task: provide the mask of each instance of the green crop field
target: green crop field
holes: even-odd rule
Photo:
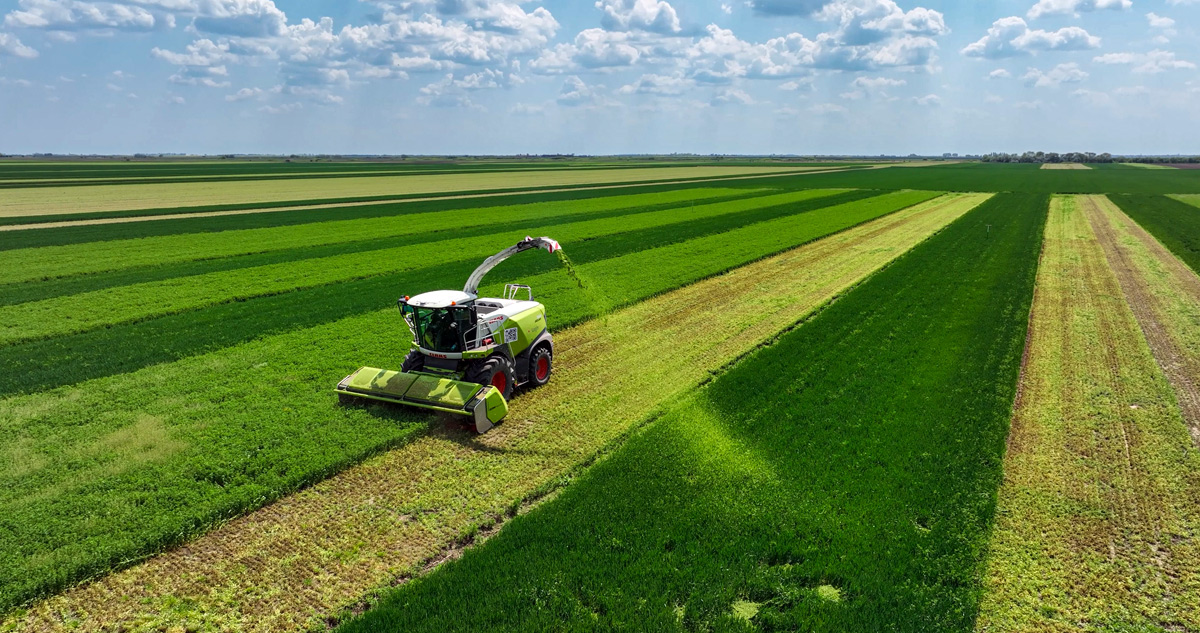
[[[887,631],[1190,630],[1200,591],[1195,584],[1194,507],[1200,430],[1200,219],[1200,171],[1101,164],[1085,170],[1041,170],[1037,164],[824,162],[741,159],[571,159],[0,161],[0,592],[0,630],[482,630]],[[560,241],[565,260],[538,251],[517,255],[487,275],[480,295],[499,296],[506,283],[529,283],[555,337],[554,375],[548,386],[516,392],[504,423],[478,436],[419,408],[340,405],[332,387],[360,365],[398,369],[411,338],[396,308],[397,297],[460,287],[483,259],[529,235]],[[1123,533],[1106,560],[1079,525]],[[1050,493],[1074,500],[1069,508],[1044,503]],[[1073,497],[1119,487],[1137,494]]]

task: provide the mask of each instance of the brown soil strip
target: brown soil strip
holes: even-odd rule
[[[1200,630],[1200,453],[1193,448],[1169,385],[1157,365],[1076,197],[1055,197],[1051,207],[1033,307],[1028,359],[1022,377],[1022,399],[1014,412],[976,631],[1011,632],[1150,630]]]
[[[641,303],[556,334],[555,378],[545,387],[519,396],[506,422],[479,438],[443,425],[407,444],[225,525],[187,545],[42,602],[0,626],[3,630],[154,630],[176,627],[210,630],[271,631],[319,626],[381,589],[420,572],[426,565],[464,545],[477,528],[496,524],[517,505],[566,483],[563,476],[586,465],[661,408],[758,346],[763,345],[984,200],[989,194],[951,194]]]
[[[1200,349],[1189,349],[1187,337],[1193,332],[1200,313],[1200,278],[1143,229],[1103,196],[1080,196],[1079,200],[1105,253],[1109,263],[1159,365],[1174,388],[1181,411],[1195,441],[1200,445]],[[1192,310],[1186,310],[1182,321],[1171,303],[1180,300],[1192,303]]]

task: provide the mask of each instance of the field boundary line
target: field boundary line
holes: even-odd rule
[[[837,168],[825,170],[772,172],[765,174],[757,174],[668,181],[651,181],[587,186],[540,189],[517,189],[486,193],[439,195],[423,197],[408,197],[344,203],[336,203],[204,212],[121,217],[0,225],[0,231],[15,231],[167,220],[244,215],[292,211],[358,207],[374,205],[497,197],[511,195],[531,195],[562,192],[603,190],[623,188],[716,182],[814,174],[834,173],[849,170],[851,168]],[[853,170],[883,169],[890,166],[867,167]]]

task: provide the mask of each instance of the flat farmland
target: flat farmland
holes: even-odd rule
[[[328,179],[303,179],[123,185],[88,185],[72,187],[32,187],[0,189],[0,217],[38,216],[249,203],[261,203],[313,199],[335,199],[345,197],[408,196],[425,194],[655,181],[666,181],[792,173],[824,169],[816,167],[735,166],[731,167],[681,167],[563,171],[541,171],[535,170],[476,174],[472,173],[362,177],[350,176]]]
[[[1045,163],[1040,166],[1045,170],[1088,170],[1093,168],[1089,166],[1079,163]]]
[[[248,162],[0,163],[0,198],[10,227],[0,242],[0,630],[486,630],[572,629],[898,631],[1193,630],[1200,597],[1195,543],[1200,424],[1200,279],[1197,275],[1196,172],[1156,169],[1042,170],[1037,165],[794,163],[747,161],[624,161]],[[481,294],[495,296],[509,282],[530,283],[556,337],[555,374],[547,387],[517,392],[504,423],[479,437],[414,408],[339,406],[332,385],[360,365],[397,368],[410,343],[394,304],[398,296],[458,287],[484,258],[530,234],[559,239],[571,268],[542,252],[518,255],[488,275]],[[71,221],[26,229],[37,214]]]

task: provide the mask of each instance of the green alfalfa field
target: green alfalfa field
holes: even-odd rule
[[[278,200],[287,210],[206,205],[160,206],[156,215],[220,214],[0,231],[0,431],[3,435],[0,601],[12,628],[33,627],[54,599],[71,602],[73,587],[184,546],[222,524],[443,429],[438,420],[415,410],[337,407],[331,385],[360,364],[398,365],[408,342],[393,303],[398,295],[459,286],[479,260],[528,234],[558,238],[586,284],[582,289],[551,256],[515,257],[487,278],[492,292],[506,281],[532,282],[556,330],[612,319],[614,313],[747,265],[964,192],[989,193],[928,228],[913,248],[890,255],[756,352],[732,351],[700,391],[646,407],[634,429],[604,444],[537,492],[504,503],[541,502],[455,563],[432,570],[396,570],[393,578],[419,578],[397,590],[377,589],[317,607],[320,622],[370,628],[387,621],[433,629],[616,628],[767,630],[967,630],[975,625],[1021,360],[1050,192],[1104,192],[1186,262],[1194,231],[1158,218],[1190,207],[1166,194],[1200,194],[1200,178],[1183,170],[1038,171],[1035,166],[966,164],[904,168],[828,165],[814,173],[735,178],[673,166],[669,185],[603,175],[604,189],[573,189],[584,175],[530,182],[545,193],[514,192],[461,199],[372,201],[353,196]],[[363,177],[367,169],[396,179],[400,170],[355,163],[335,168],[174,166],[160,174],[111,168],[94,175],[47,165],[12,173],[0,196],[38,179],[40,188],[79,188],[78,179],[103,178],[107,186],[158,186],[198,177],[209,187],[236,180]],[[80,220],[144,217],[145,208],[105,209]],[[430,552],[462,542],[479,524],[462,524]],[[528,179],[538,165],[486,165],[488,177],[513,169]],[[438,165],[438,177],[484,170],[481,165]],[[462,601],[487,586],[486,600]]]

